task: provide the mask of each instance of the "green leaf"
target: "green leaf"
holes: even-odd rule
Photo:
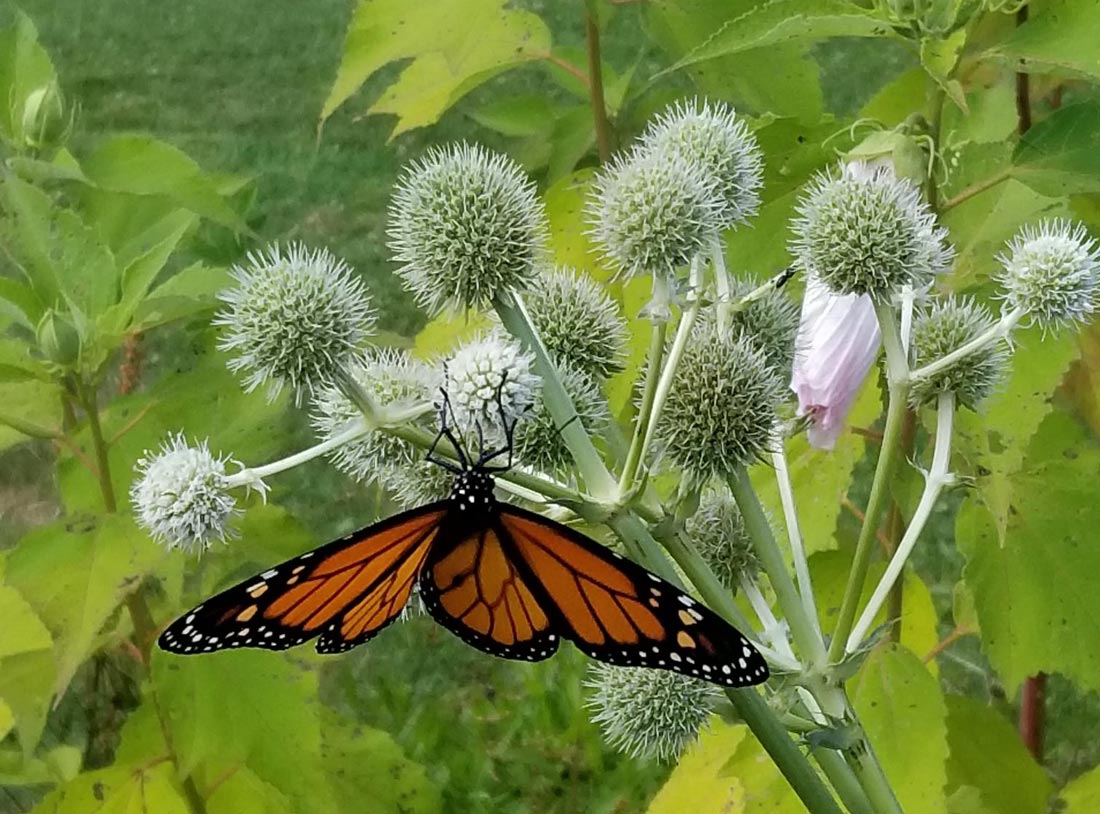
[[[726,770],[727,765],[742,743],[752,740],[748,728],[742,725],[733,726],[714,720],[701,732],[699,740],[678,762],[665,784],[650,804],[647,814],[681,814],[689,811],[698,814],[716,814],[720,812],[739,814],[745,811],[745,790],[739,775]],[[778,770],[773,768],[774,774],[778,776]]]
[[[0,696],[13,712],[15,726],[24,758],[29,758],[34,752],[43,731],[53,698],[57,674],[56,663],[53,653],[46,648],[18,654],[0,659]]]
[[[3,233],[9,250],[31,284],[39,301],[50,306],[57,302],[60,288],[53,266],[51,256],[53,236],[52,227],[55,208],[53,202],[45,193],[11,174],[0,176],[0,202],[8,216]]]
[[[993,709],[973,699],[949,694],[946,698],[947,714],[947,735],[950,754],[947,763],[948,788],[956,789],[969,787],[978,791],[985,814],[1046,814],[1048,798],[1052,790],[1051,783],[1043,770],[1030,756],[1012,725]],[[970,810],[963,809],[960,813],[971,814]]]
[[[32,814],[122,814],[191,814],[191,809],[178,786],[171,763],[161,762],[151,766],[116,766],[80,775],[68,784],[52,792],[33,809]]]
[[[1100,102],[1087,101],[1058,109],[1032,127],[1021,139],[1014,156],[1013,176],[1041,194],[1052,197],[1100,191]]]
[[[591,110],[585,105],[578,105],[563,114],[554,122],[551,138],[551,150],[548,159],[547,179],[552,182],[567,176],[576,166],[595,146],[595,134]]]
[[[1093,2],[1076,0],[1052,0],[1034,9],[1027,22],[1015,29],[1009,28],[1006,39],[989,50],[988,55],[1004,57],[1013,61],[1013,69],[1033,73],[1055,73],[1095,81],[1100,80],[1100,42],[1095,35],[1100,28],[1100,6]]]
[[[288,656],[262,652],[228,651],[197,658],[181,658],[155,651],[152,661],[152,673],[162,713],[170,732],[181,772],[190,773],[200,768],[206,776],[215,777],[233,767],[246,766],[261,780],[288,797],[297,811],[334,811],[335,800],[323,771],[321,757],[322,743],[316,675],[292,664]]]
[[[815,121],[823,111],[823,99],[817,63],[808,56],[808,44],[790,43],[759,48],[706,60],[691,66],[689,73],[696,87],[710,99],[730,101],[743,108],[783,116],[797,116],[807,121]],[[654,39],[674,60],[678,60],[718,30],[753,7],[754,3],[725,0],[655,0],[647,4],[647,20]]]
[[[54,637],[58,674],[55,691],[62,694],[78,667],[97,647],[97,637],[115,610],[165,556],[165,552],[137,528],[130,516],[108,515],[98,517],[72,518],[38,528],[23,538],[7,559],[7,583],[18,590],[39,615]]]
[[[969,113],[966,97],[961,83],[952,76],[967,39],[968,29],[964,27],[957,30],[945,39],[928,38],[921,41],[920,48],[921,64],[932,78],[963,113]]]
[[[471,111],[469,116],[480,125],[506,136],[517,137],[533,136],[544,132],[556,117],[554,108],[545,96],[531,94],[498,99],[491,98]]]
[[[84,172],[93,184],[107,191],[142,196],[164,197],[201,216],[240,232],[248,232],[248,227],[223,197],[211,176],[207,175],[189,156],[168,143],[144,135],[116,135],[102,142],[82,163]]]
[[[33,380],[0,382],[0,451],[31,438],[54,438],[60,433],[61,419],[61,389],[56,383]]]
[[[0,741],[3,741],[10,732],[14,729],[15,723],[15,719],[14,714],[9,706],[0,697]]]
[[[28,97],[37,90],[56,83],[57,76],[49,56],[39,43],[37,31],[29,16],[15,9],[13,25],[0,31],[0,135],[10,142],[16,142],[16,147],[21,147],[24,135],[23,117]]]
[[[1081,349],[1074,336],[1068,333],[1044,338],[1040,329],[1034,328],[1021,333],[1017,338],[1013,362],[1007,383],[981,407],[980,412],[960,411],[957,416],[957,446],[979,475],[977,483],[982,502],[994,516],[1002,544],[1009,519],[1014,489],[1011,476],[1019,470],[1032,437],[1051,410],[1053,396]]]
[[[322,122],[353,95],[365,81],[386,65],[399,60],[412,60],[368,111],[372,113],[391,113],[399,117],[391,136],[433,123],[458,99],[494,75],[529,60],[543,58],[550,53],[550,32],[541,19],[531,12],[509,8],[503,0],[438,0],[432,4],[409,3],[404,0],[360,0],[350,21],[340,67],[321,114]]]
[[[51,378],[47,369],[41,362],[32,356],[30,346],[21,340],[0,338],[0,383],[30,379],[36,379],[47,381]]]
[[[180,271],[152,290],[138,306],[133,315],[132,330],[145,330],[177,319],[190,318],[215,310],[219,306],[218,293],[230,287],[232,280],[227,270],[219,267],[211,267],[198,263]]]
[[[117,301],[119,293],[119,274],[113,254],[107,246],[100,241],[97,233],[74,212],[60,209],[55,215],[51,259],[62,297],[88,319],[93,320]],[[86,341],[93,337],[85,336]]]
[[[28,330],[34,331],[46,310],[33,289],[22,283],[6,277],[0,277],[0,317],[5,317],[10,321],[18,323]]]
[[[424,359],[429,359],[441,353],[449,352],[459,344],[468,340],[490,327],[491,323],[488,317],[480,312],[471,312],[464,314],[444,312],[428,322],[416,336],[412,350],[414,356]]]
[[[1040,672],[1061,672],[1080,683],[1084,689],[1100,689],[1100,628],[1090,622],[1100,616],[1100,595],[1096,590],[1094,576],[1100,568],[1100,549],[1094,543],[1095,528],[1100,527],[1100,503],[1095,498],[1095,484],[1100,475],[1100,449],[1069,416],[1055,411],[1045,419],[1030,444],[1022,468],[1009,480],[1010,496],[1003,531],[998,527],[998,518],[985,504],[985,493],[972,494],[958,513],[956,539],[966,559],[964,578],[973,591],[986,653],[1011,694],[1027,676]]]
[[[3,634],[0,638],[0,659],[23,653],[51,648],[53,641],[49,631],[35,612],[18,591],[8,585],[0,584],[0,619],[4,620]]]
[[[220,784],[206,801],[206,814],[297,814],[290,801],[276,786],[262,780],[246,767],[236,770],[225,782]]]
[[[1058,809],[1065,814],[1092,814],[1100,809],[1100,768],[1096,768],[1078,777],[1071,782],[1061,791],[1059,796],[1065,808]]]
[[[1065,199],[1044,197],[1019,181],[1007,178],[947,210],[942,217],[943,224],[948,227],[957,253],[953,273],[946,282],[954,291],[962,291],[979,283],[998,272],[1000,267],[995,256],[1004,250],[1006,242],[1016,234],[1022,224],[1045,218],[1069,215]],[[980,145],[975,148],[1003,152],[1003,145]],[[964,150],[959,161],[966,163],[972,151]],[[993,177],[1006,178],[1000,171],[994,171]]]
[[[868,10],[842,0],[770,0],[728,21],[712,35],[674,64],[668,71],[676,70],[708,59],[740,53],[752,49],[775,46],[791,42],[820,40],[838,36],[861,37],[894,37],[891,27]]]
[[[945,809],[946,760],[948,756],[946,708],[937,680],[913,653],[897,645],[890,645],[875,651],[851,684],[852,701],[901,806],[909,814],[941,814]]]

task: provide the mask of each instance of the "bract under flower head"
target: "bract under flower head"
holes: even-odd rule
[[[873,304],[867,295],[838,295],[831,292],[816,278],[808,277],[806,286],[790,387],[798,397],[798,415],[809,415],[812,420],[808,433],[811,444],[820,449],[832,449],[844,426],[849,411],[879,353],[881,335]]]
[[[1037,227],[1026,225],[1008,245],[1008,251],[997,257],[1004,269],[998,278],[1005,291],[1005,299],[1011,308],[1023,308],[1038,325],[1046,329],[1086,320],[1100,304],[1100,250],[1095,239],[1089,237],[1083,225],[1060,219],[1042,221]]]
[[[248,392],[265,383],[272,400],[285,384],[293,388],[297,399],[326,383],[352,357],[370,333],[374,320],[365,288],[347,264],[324,249],[310,251],[301,244],[293,244],[284,250],[275,244],[264,253],[249,254],[247,265],[234,267],[232,275],[237,285],[219,295],[227,307],[213,321],[226,329],[218,347],[235,355],[227,364],[231,370],[243,372]]]
[[[722,204],[719,218],[722,228],[745,222],[756,213],[760,202],[759,191],[763,183],[763,167],[760,150],[755,137],[731,107],[724,103],[692,100],[678,103],[657,118],[642,137],[642,149],[665,155],[678,155],[698,165],[704,174],[715,179],[718,196]]]
[[[636,150],[623,157],[617,158],[597,176],[587,210],[591,220],[593,238],[608,259],[626,274],[672,276],[678,268],[684,267],[714,240],[721,226],[722,201],[718,194],[716,180],[704,174],[698,165],[678,154],[666,155],[650,151]]]
[[[819,174],[812,182],[797,206],[798,216],[791,225],[795,234],[790,246],[796,265],[810,276],[815,276],[832,292],[842,294],[867,294],[874,298],[887,298],[906,284],[917,290],[930,284],[936,275],[946,270],[953,253],[945,242],[946,230],[936,226],[934,215],[910,181],[896,177],[891,165],[882,164],[872,167],[859,162],[842,165],[839,171]]]
[[[505,291],[525,289],[533,278],[542,255],[545,238],[545,217],[534,185],[511,159],[477,145],[461,144],[432,149],[424,158],[406,168],[398,182],[390,209],[389,245],[401,267],[397,270],[419,303],[434,313],[449,305],[480,310]]]
[[[226,483],[225,466],[229,458],[217,458],[211,454],[205,441],[190,447],[180,433],[166,440],[159,452],[142,456],[136,466],[138,476],[131,487],[131,500],[138,524],[168,549],[181,549],[189,553],[205,550],[216,541],[224,541],[233,534],[229,524],[240,513]]]

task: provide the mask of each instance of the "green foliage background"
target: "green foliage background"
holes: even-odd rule
[[[59,373],[33,344],[40,321],[20,325],[19,269],[36,268],[36,317],[55,307],[42,287],[61,286],[96,323],[66,377],[86,381],[107,438],[114,494],[123,509],[135,459],[179,429],[251,463],[274,459],[310,440],[294,407],[243,394],[215,351],[207,322],[226,269],[249,248],[277,238],[330,246],[366,277],[388,342],[441,351],[464,326],[426,320],[395,281],[384,244],[385,208],[398,167],[433,143],[468,138],[510,152],[541,182],[558,259],[599,273],[582,232],[579,205],[599,148],[584,73],[585,19],[581,4],[472,0],[267,3],[24,0],[77,119],[65,151],[5,148],[3,259],[0,325],[0,721],[0,812],[195,811],[196,794],[207,812],[356,811],[732,811],[796,810],[797,801],[746,728],[717,721],[659,792],[669,770],[609,752],[583,713],[583,660],[572,650],[533,668],[483,658],[420,618],[399,626],[374,646],[328,662],[310,654],[231,653],[183,664],[154,652],[146,670],[128,598],[142,592],[156,624],[231,580],[348,531],[390,509],[385,496],[353,485],[319,461],[277,479],[268,504],[249,505],[239,541],[195,563],[157,547],[110,503],[86,464],[96,444],[86,410],[64,413]],[[1100,15],[1088,0],[1032,2],[1029,21],[967,3],[931,3],[919,32],[899,3],[871,10],[833,0],[649,0],[632,4],[591,3],[602,30],[605,91],[615,138],[624,143],[666,102],[694,92],[732,101],[752,116],[768,164],[763,210],[753,226],[728,238],[732,267],[764,277],[786,264],[786,225],[801,184],[841,150],[888,156],[931,190],[960,256],[948,287],[990,297],[994,254],[1023,221],[1070,213],[1100,232],[1100,44]],[[1099,342],[1093,334],[1020,338],[1012,379],[979,416],[963,416],[956,468],[973,480],[937,513],[906,579],[899,642],[877,649],[852,681],[852,697],[906,811],[990,814],[1045,811],[1053,799],[1072,814],[1093,811],[1100,800],[1100,678],[1094,486],[1100,473]],[[829,456],[796,445],[790,454],[826,630],[839,602],[856,528],[838,496],[863,504],[874,447],[852,434]],[[1019,686],[1035,672],[1050,673],[1046,762],[1039,767],[1012,731]],[[18,21],[0,45],[0,83],[9,88],[18,63],[48,78],[52,71]],[[1030,72],[1035,127],[1019,139],[1013,68],[1024,58]],[[873,382],[852,414],[855,426],[874,426],[882,407]],[[901,512],[911,511],[921,484],[911,472],[894,489]],[[625,408],[633,369],[611,384],[612,406]],[[929,180],[921,137],[933,131],[938,151]],[[474,49],[448,21],[461,17],[480,33]],[[10,146],[22,122],[9,114],[0,127]],[[644,302],[629,286],[619,294],[629,314]],[[918,428],[913,457],[923,454],[928,434]],[[754,473],[767,502],[771,477]]]

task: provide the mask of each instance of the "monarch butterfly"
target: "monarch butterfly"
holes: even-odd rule
[[[497,394],[507,442],[503,449],[484,451],[472,462],[447,423],[448,401],[444,392],[440,431],[427,457],[456,475],[449,497],[394,516],[269,569],[197,605],[166,628],[157,642],[164,651],[188,655],[241,647],[283,650],[319,636],[316,651],[326,654],[344,652],[373,638],[399,616],[416,584],[429,615],[474,648],[502,658],[537,661],[551,657],[564,637],[591,657],[611,664],[666,669],[731,687],[762,683],[769,675],[765,660],[742,633],[680,589],[569,527],[519,507],[496,501],[493,475],[511,468],[514,422],[508,424]],[[443,437],[453,444],[459,467],[433,455]],[[507,452],[507,466],[491,464]]]

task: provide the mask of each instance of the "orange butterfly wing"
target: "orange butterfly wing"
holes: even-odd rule
[[[540,515],[512,506],[502,506],[496,524],[513,568],[534,587],[534,592],[549,615],[557,621],[556,628],[589,656],[612,664],[667,669],[728,686],[746,686],[763,682],[770,675],[764,658],[746,638],[726,621],[675,586],[572,529]]]
[[[397,617],[405,605],[447,511],[446,502],[439,502],[405,512],[278,565],[213,597],[177,619],[159,636],[158,645],[172,653],[193,654],[246,646],[280,651],[319,636],[317,651],[324,653],[342,652],[373,637]]]
[[[468,643],[485,652],[505,658],[538,661],[549,657],[558,649],[559,639],[553,628],[553,622],[528,581],[521,573],[497,531],[491,525],[466,531],[446,526],[420,578],[420,594],[426,608],[435,620]],[[448,544],[449,530],[453,528],[457,544]]]

